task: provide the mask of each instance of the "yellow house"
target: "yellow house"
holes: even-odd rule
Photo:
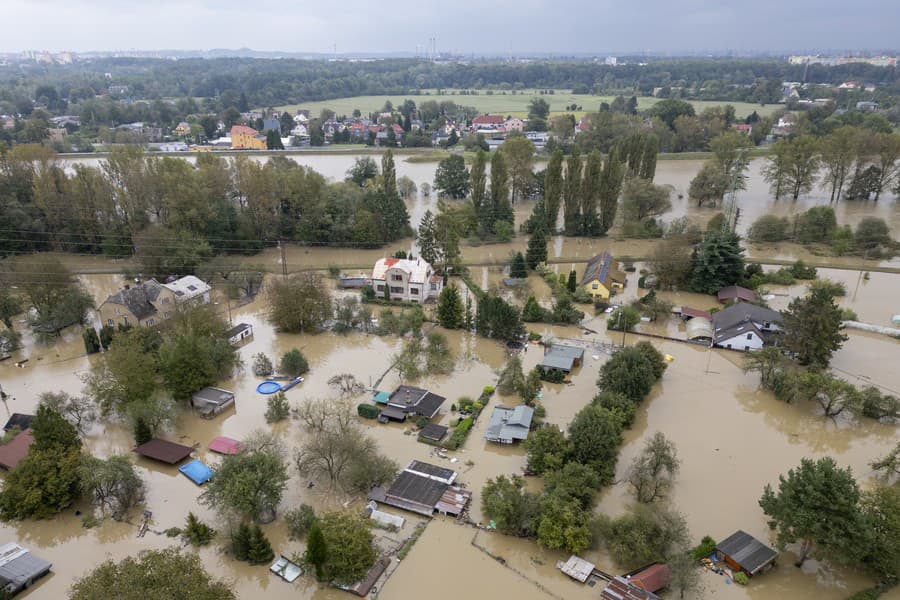
[[[182,121],[175,127],[174,132],[176,136],[183,137],[190,135],[191,131],[191,127],[189,123]]]
[[[621,271],[619,263],[613,259],[607,251],[594,257],[588,262],[581,284],[584,290],[595,299],[609,300],[611,296],[624,289],[626,282],[626,274]]]
[[[102,326],[152,326],[170,317],[176,311],[176,296],[175,292],[159,283],[153,278],[140,284],[129,286],[117,293],[108,297],[97,309]]]
[[[267,150],[266,136],[262,135],[257,131],[250,127],[239,125],[234,125],[231,130],[231,142],[233,150],[234,149]]]

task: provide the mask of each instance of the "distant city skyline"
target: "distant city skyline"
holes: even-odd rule
[[[56,52],[188,50],[223,48],[293,53],[340,54],[424,54],[435,37],[434,48],[440,53],[491,55],[641,54],[757,53],[784,54],[834,48],[834,52],[885,51],[897,48],[896,24],[900,22],[900,3],[893,0],[857,0],[851,3],[832,0],[757,0],[753,3],[724,0],[714,3],[703,0],[643,0],[631,3],[609,0],[497,0],[493,2],[462,0],[452,3],[398,1],[385,8],[363,0],[346,0],[340,3],[288,3],[278,0],[260,0],[250,3],[227,0],[130,0],[5,0],[3,14],[7,26],[0,40],[0,52],[13,53],[35,49]]]

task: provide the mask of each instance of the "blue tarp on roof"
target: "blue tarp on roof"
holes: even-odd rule
[[[182,466],[178,470],[186,476],[197,485],[201,485],[206,482],[212,477],[213,473],[212,469],[200,461],[198,460],[194,460]]]
[[[373,400],[374,402],[380,404],[387,404],[391,394],[388,392],[383,391],[379,391],[374,395]]]

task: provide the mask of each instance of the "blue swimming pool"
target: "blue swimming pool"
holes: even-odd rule
[[[282,385],[277,382],[273,381],[266,381],[261,383],[257,386],[256,391],[261,394],[272,394],[276,393],[282,389]]]

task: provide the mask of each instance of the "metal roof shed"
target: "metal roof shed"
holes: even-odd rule
[[[777,558],[778,553],[755,538],[741,529],[716,545],[716,555],[734,569],[741,570],[752,576],[760,572]]]
[[[156,438],[135,448],[134,452],[151,459],[173,465],[187,458],[192,453],[192,448],[190,447]]]
[[[224,454],[228,455],[233,454],[238,454],[243,448],[242,442],[226,436],[220,436],[213,439],[208,446],[209,450],[220,454]]]
[[[3,591],[14,594],[31,585],[37,579],[49,573],[53,564],[32,554],[26,549],[16,543],[12,542],[0,547],[0,583]]]
[[[546,354],[539,365],[543,369],[560,370],[567,373],[571,371],[574,365],[575,358],[553,354]]]

